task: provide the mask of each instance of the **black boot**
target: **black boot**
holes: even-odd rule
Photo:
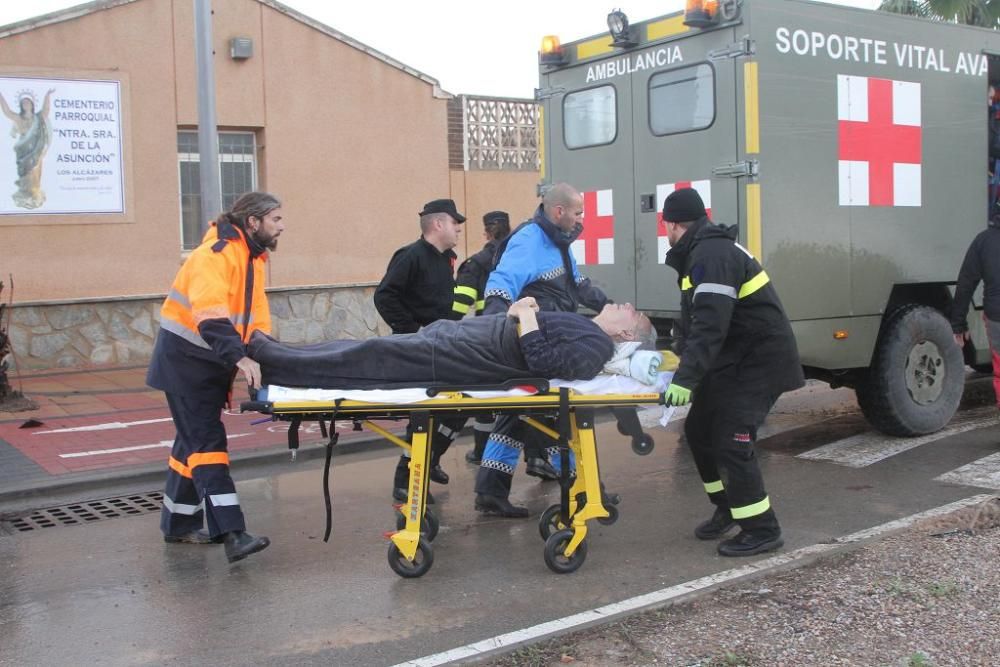
[[[699,524],[694,531],[696,537],[701,540],[713,540],[719,538],[733,528],[736,524],[729,509],[717,506],[711,518]]]
[[[448,484],[450,478],[446,472],[441,468],[440,464],[433,464],[430,469],[430,473],[429,474],[430,480],[436,483],[444,485]]]
[[[482,452],[477,451],[478,447],[474,447],[465,453],[465,458],[466,462],[475,465],[479,465],[482,460]]]
[[[232,531],[225,534],[223,540],[225,547],[225,551],[228,562],[233,563],[243,559],[266,548],[270,543],[269,539],[263,536],[259,537],[255,537],[244,531]]]
[[[486,514],[496,515],[507,518],[525,518],[529,516],[529,512],[527,508],[512,505],[507,498],[498,496],[483,494],[477,494],[475,502],[475,509]]]
[[[559,474],[551,464],[546,460],[542,458],[529,458],[526,462],[526,470],[527,474],[541,479],[544,481],[554,481],[559,479]]]
[[[717,548],[718,553],[723,556],[732,557],[750,556],[775,550],[784,545],[780,530],[758,529],[756,530],[742,530],[737,536],[720,542]]]

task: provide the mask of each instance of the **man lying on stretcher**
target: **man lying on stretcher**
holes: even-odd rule
[[[434,384],[467,385],[497,384],[513,378],[534,377],[570,380],[588,380],[598,375],[614,354],[617,342],[638,341],[655,345],[655,330],[647,317],[628,304],[609,304],[593,319],[575,313],[541,312],[533,297],[525,297],[511,305],[506,315],[479,316],[458,321],[438,320],[415,333],[358,340],[339,340],[306,346],[290,347],[256,331],[251,339],[247,354],[261,365],[263,383],[292,387],[339,389],[381,389],[428,386]]]

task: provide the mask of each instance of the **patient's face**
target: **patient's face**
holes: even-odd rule
[[[637,311],[631,303],[622,304],[607,304],[602,311],[602,315],[613,330],[629,332],[638,338],[650,330],[651,324],[647,317],[642,313]]]

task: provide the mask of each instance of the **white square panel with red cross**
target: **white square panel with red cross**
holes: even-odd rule
[[[570,248],[578,265],[614,264],[614,232],[613,193],[612,189],[583,192],[584,213],[583,218],[583,231],[576,241],[571,244]]]
[[[921,83],[858,76],[837,75],[839,202],[842,206],[921,206],[921,160],[922,146]]]

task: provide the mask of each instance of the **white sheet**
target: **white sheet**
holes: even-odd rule
[[[267,400],[272,402],[285,401],[314,401],[327,402],[342,399],[374,403],[388,403],[401,404],[418,403],[428,399],[425,388],[413,388],[382,390],[306,389],[272,385],[267,388]],[[551,387],[570,387],[575,393],[588,395],[611,394],[657,393],[665,391],[674,372],[660,372],[656,385],[652,386],[640,382],[630,377],[619,375],[599,375],[592,380],[582,381],[572,381],[554,380],[549,383]],[[469,396],[476,398],[489,398],[530,395],[529,391],[516,389],[507,391],[477,392],[465,392]]]

